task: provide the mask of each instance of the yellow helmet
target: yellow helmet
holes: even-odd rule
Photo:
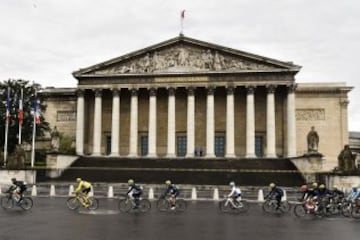
[[[166,180],[165,183],[167,185],[171,185],[171,181],[170,180]]]
[[[324,183],[323,185],[322,183],[319,187],[320,189],[324,189],[325,187]]]
[[[273,188],[277,185],[274,183],[270,183],[269,186],[271,188]]]
[[[134,180],[133,179],[129,179],[128,182],[129,186],[130,185],[134,184]]]
[[[313,188],[317,188],[318,186],[319,185],[315,182],[313,182],[312,185]]]
[[[81,178],[77,178],[76,181],[77,182],[81,182],[83,180]]]
[[[339,188],[337,187],[339,186],[335,185],[334,184],[333,189],[337,190]]]

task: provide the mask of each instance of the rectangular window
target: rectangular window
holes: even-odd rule
[[[224,157],[225,155],[225,137],[223,136],[215,136],[215,156],[218,157]]]
[[[140,139],[141,143],[141,156],[145,156],[148,155],[148,136],[143,135],[143,137],[142,135]]]
[[[264,153],[263,155],[263,144],[264,146],[263,140],[263,136],[255,136],[255,155],[258,157],[263,157]]]
[[[177,155],[178,157],[182,157],[186,156],[187,148],[187,137],[185,136],[177,136]]]
[[[111,136],[106,136],[106,155],[109,155],[111,152]]]

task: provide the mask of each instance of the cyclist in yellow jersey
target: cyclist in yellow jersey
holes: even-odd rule
[[[89,192],[91,191],[91,187],[92,187],[91,183],[83,180],[81,178],[77,178],[76,180],[78,184],[74,192],[77,193],[81,191],[84,195],[84,199],[85,207],[88,207],[89,205],[88,199],[89,197]]]

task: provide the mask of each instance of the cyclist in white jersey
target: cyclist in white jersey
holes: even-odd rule
[[[236,203],[241,200],[241,191],[239,187],[236,187],[235,182],[233,182],[233,181],[228,184],[231,186],[231,191],[229,195],[228,193],[228,197],[231,197],[235,203]]]

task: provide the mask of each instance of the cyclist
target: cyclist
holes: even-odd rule
[[[277,187],[275,183],[270,183],[269,185],[270,191],[266,197],[264,198],[267,199],[275,198],[277,202],[277,205],[276,210],[278,210],[280,208],[281,200],[284,194],[284,192],[281,188]]]
[[[355,200],[360,199],[360,187],[353,187],[352,190],[347,198],[347,200],[354,202]]]
[[[234,181],[231,181],[229,184],[230,188],[231,186],[231,191],[228,195],[228,197],[231,197],[236,205],[240,202],[237,202],[242,199],[240,199],[241,197],[241,191],[239,187],[236,187],[236,185]]]
[[[139,207],[140,197],[143,191],[141,186],[135,184],[134,180],[133,179],[129,179],[128,182],[128,186],[129,186],[128,190],[127,195],[133,198],[134,198],[135,205],[134,208],[138,208]]]
[[[75,193],[79,193],[81,191],[84,195],[84,205],[85,207],[89,207],[89,200],[88,202],[89,196],[89,192],[91,191],[91,187],[92,187],[91,183],[83,180],[81,178],[77,178],[76,181],[78,185],[74,191]]]
[[[314,210],[316,211],[320,211],[326,206],[329,204],[329,198],[333,197],[333,192],[326,188],[327,187],[323,184],[320,184],[315,198],[318,200],[318,204],[316,205],[319,207]]]
[[[15,194],[15,199],[19,200],[17,201],[19,202],[21,201],[23,197],[23,193],[26,191],[27,187],[25,182],[23,181],[17,181],[16,178],[12,178],[11,180],[13,185],[9,188],[8,192],[13,191],[14,196]]]
[[[344,198],[345,195],[343,191],[339,190],[337,186],[335,185],[334,185],[332,190],[332,194],[335,200],[339,202],[340,201]]]
[[[179,195],[179,189],[173,184],[172,184],[170,180],[166,180],[165,183],[166,186],[165,195],[169,195],[169,201],[170,199],[171,208],[169,209],[174,210],[175,208],[176,197]]]

